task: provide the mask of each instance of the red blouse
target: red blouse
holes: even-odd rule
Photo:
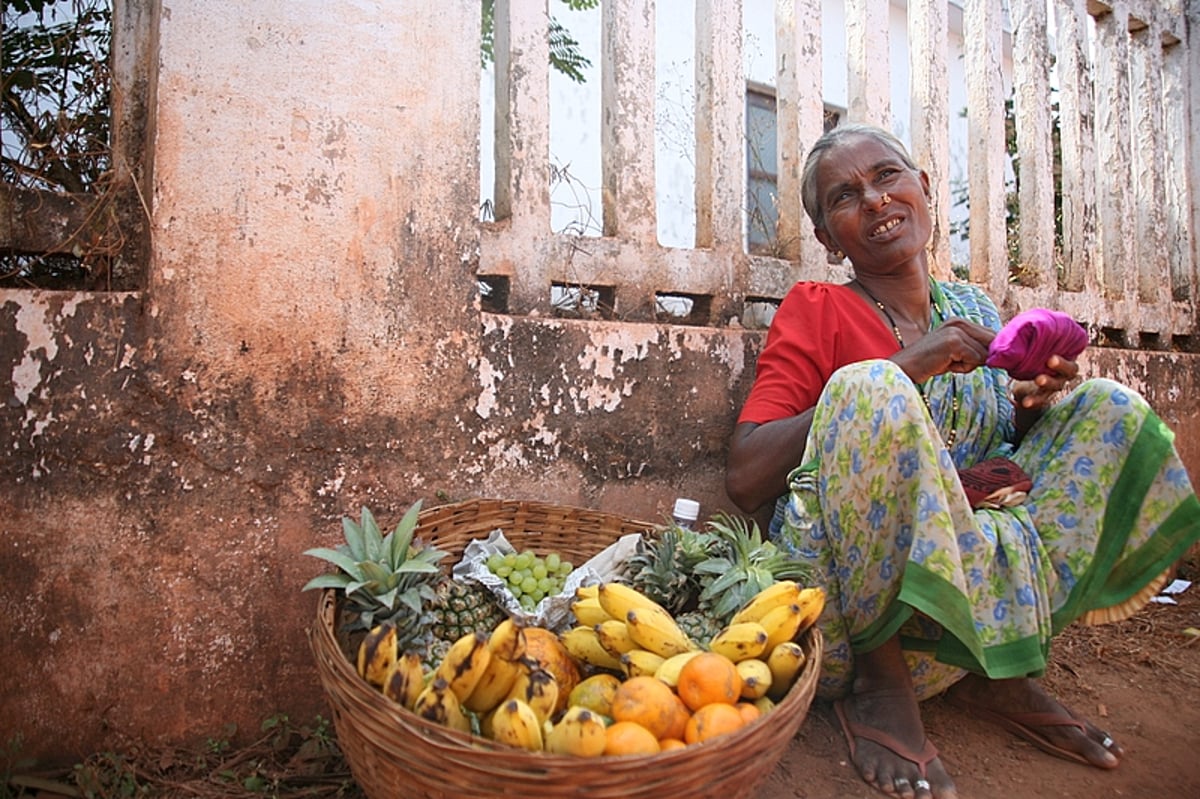
[[[889,357],[899,348],[892,332],[867,303],[847,286],[820,282],[799,282],[789,291],[778,309],[768,332],[765,346],[757,361],[755,381],[737,421],[762,424],[798,414],[813,407],[831,374],[840,367],[863,360]]]

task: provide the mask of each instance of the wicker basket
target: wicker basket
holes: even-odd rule
[[[370,799],[497,797],[580,797],[586,799],[654,799],[714,797],[733,799],[750,796],[778,763],[805,718],[815,691],[822,648],[821,635],[814,629],[800,637],[809,660],[791,691],[768,716],[734,733],[682,749],[650,756],[579,758],[521,751],[429,722],[398,706],[358,677],[337,635],[338,597],[334,590],[324,591],[309,636],[340,744],[357,783]],[[417,535],[457,556],[469,542],[499,528],[516,547],[556,552],[581,562],[627,533],[645,531],[651,525],[589,510],[525,501],[477,500],[428,509],[421,514]]]

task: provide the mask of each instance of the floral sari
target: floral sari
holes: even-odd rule
[[[1052,635],[1090,611],[1123,605],[1120,613],[1131,614],[1145,598],[1139,595],[1200,537],[1200,505],[1173,445],[1173,434],[1135,391],[1106,379],[1087,380],[1053,405],[1015,447],[1008,377],[1003,371],[984,367],[964,375],[941,374],[917,386],[890,360],[868,360],[842,367],[832,374],[817,403],[803,462],[789,477],[789,492],[778,505],[771,532],[796,556],[812,563],[830,599],[820,622],[827,645],[819,692],[827,698],[848,692],[856,653],[870,651],[899,632],[920,699],[940,693],[968,670],[995,678],[1038,676],[1045,670]],[[1033,477],[1025,503],[1010,508],[972,510],[956,472],[995,454],[1009,457]],[[933,283],[934,324],[959,316],[998,330],[1000,315],[982,292],[969,284]]]

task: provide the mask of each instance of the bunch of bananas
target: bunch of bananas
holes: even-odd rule
[[[621,583],[610,582],[579,588],[571,607],[578,624],[559,637],[572,656],[596,669],[616,672],[628,678],[644,675],[655,676],[674,687],[681,667],[702,648],[690,640],[667,610],[637,590]],[[720,654],[737,664],[749,699],[784,696],[804,663],[804,651],[794,640],[816,622],[824,607],[824,591],[818,587],[802,588],[794,580],[777,581],[754,596],[707,645],[707,650]]]

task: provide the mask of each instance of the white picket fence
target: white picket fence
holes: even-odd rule
[[[1090,326],[1098,337],[1123,346],[1196,349],[1198,283],[1195,197],[1200,158],[1197,103],[1200,56],[1186,37],[1200,13],[1196,0],[1101,2],[1092,0],[969,0],[961,4],[968,103],[970,280],[984,286],[1004,307],[1059,306]],[[601,5],[602,235],[594,238],[550,231],[547,0],[496,0],[495,221],[484,226],[479,276],[509,313],[547,313],[554,288],[574,287],[597,296],[606,317],[634,321],[661,319],[662,298],[685,297],[694,311],[688,321],[703,324],[752,323],[751,307],[776,302],[796,280],[840,278],[808,231],[800,204],[799,175],[806,149],[823,130],[821,0],[779,0],[775,5],[779,258],[748,254],[742,241],[747,187],[743,0],[697,0],[695,11],[695,247],[665,247],[657,241],[655,210],[655,0],[605,0]],[[911,120],[905,120],[915,157],[934,178],[938,230],[945,231],[949,223],[948,6],[944,0],[907,0]],[[845,1],[849,119],[891,126],[888,0]],[[1014,170],[1005,146],[1005,82],[1000,65],[1011,46],[1020,236],[1011,248],[1005,210]],[[944,234],[935,245],[935,271],[950,275]],[[1061,220],[1056,233],[1056,194],[1061,197]]]

